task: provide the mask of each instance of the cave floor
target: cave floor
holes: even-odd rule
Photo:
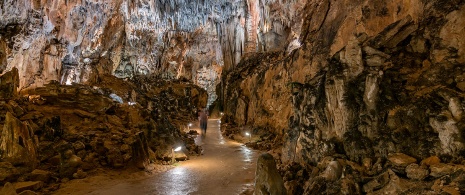
[[[81,180],[73,180],[67,183],[63,184],[59,190],[54,192],[54,194],[92,194],[96,195],[159,194],[181,195],[188,194],[219,194],[223,195],[232,194],[252,194],[252,191],[258,151],[255,151],[239,143],[223,138],[220,129],[220,125],[216,119],[210,119],[208,122],[208,128],[205,136],[197,136],[196,143],[203,146],[203,155],[190,157],[190,160],[175,164],[174,168],[164,171],[159,166],[155,166],[156,171],[152,174],[140,173],[130,173],[126,172],[120,173],[108,173],[103,176],[101,175],[94,176]]]

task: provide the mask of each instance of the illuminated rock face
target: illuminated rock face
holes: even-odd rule
[[[56,79],[61,84],[100,82],[105,75],[127,78],[137,75],[152,75],[167,80],[186,78],[209,92],[209,105],[215,100],[215,88],[221,76],[222,84],[218,93],[220,107],[225,114],[225,121],[276,135],[272,142],[283,143],[281,161],[312,165],[328,157],[341,158],[354,169],[380,179],[391,178],[393,187],[399,183],[395,172],[406,172],[397,167],[392,170],[379,170],[390,153],[403,153],[419,160],[436,154],[443,161],[459,161],[465,149],[464,140],[463,94],[465,90],[465,72],[463,68],[465,61],[465,8],[463,0],[387,0],[336,1],[332,0],[248,0],[232,1],[226,0],[182,1],[168,0],[63,1],[2,0],[0,6],[0,71],[18,69],[19,79],[11,79],[10,86],[19,86],[20,90],[37,87]],[[307,184],[313,184],[299,190],[297,181],[285,180],[287,188],[297,192],[325,191],[313,188],[322,186],[329,177],[324,175]],[[349,177],[343,177],[350,185],[345,192],[354,193],[353,189],[363,189]],[[368,185],[362,188],[367,192],[382,188]],[[365,168],[356,167],[357,163],[364,163]],[[417,178],[424,178],[424,169],[421,173]],[[328,166],[320,166],[319,170],[325,170]],[[417,170],[410,167],[408,172]]]
[[[346,184],[359,174],[387,176],[387,183],[374,187],[367,186],[363,191],[383,193],[389,191],[397,193],[405,192],[409,187],[403,186],[396,174],[405,174],[406,167],[397,167],[384,161],[391,154],[402,153],[418,161],[431,156],[438,156],[444,162],[460,163],[465,150],[463,118],[464,93],[463,44],[465,30],[464,26],[465,1],[413,1],[401,0],[379,1],[347,1],[313,0],[306,3],[298,44],[289,44],[288,48],[298,48],[291,52],[285,52],[285,47],[279,52],[268,52],[247,56],[227,73],[223,73],[224,92],[220,98],[225,110],[226,120],[251,129],[256,133],[273,132],[278,138],[270,141],[281,140],[284,144],[280,158],[283,163],[297,163],[310,168],[308,173],[312,173],[312,167],[327,158],[341,160],[357,172],[333,183],[321,172],[304,181],[291,177],[285,177],[285,186],[297,194],[328,193],[362,194],[354,190],[354,183]],[[382,170],[387,166],[393,166],[390,171]],[[421,174],[418,178],[424,178],[425,170]],[[318,170],[323,170],[328,166],[321,166]],[[437,172],[433,167],[429,171]],[[431,189],[425,189],[422,194]]]
[[[129,1],[125,0],[105,1],[66,1],[62,0],[44,1],[8,1],[0,2],[0,30],[0,64],[1,70],[9,70],[14,67],[18,68],[20,77],[20,89],[38,87],[53,80],[58,80],[61,84],[82,83],[92,83],[98,80],[99,75],[110,74],[122,78],[149,74],[168,79],[175,79],[183,77],[193,80],[197,78],[197,70],[205,66],[209,68],[213,64],[222,65],[221,54],[217,53],[218,42],[216,36],[215,24],[209,22],[209,17],[215,5],[210,1],[201,1],[205,4],[194,1]]]

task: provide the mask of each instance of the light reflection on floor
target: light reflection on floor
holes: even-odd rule
[[[96,191],[91,194],[167,194],[172,195],[183,194],[219,194],[223,195],[234,194],[240,194],[244,189],[251,188],[253,185],[257,154],[258,152],[254,151],[239,143],[224,139],[220,131],[220,123],[216,120],[209,120],[207,132],[205,136],[198,136],[195,142],[203,146],[204,151],[204,155],[196,157],[191,157],[191,160],[181,162],[174,168],[151,178],[117,185],[106,191]],[[197,129],[194,125],[191,129]]]
[[[102,186],[97,190],[88,191],[86,194],[97,195],[157,194],[179,195],[192,194],[207,194],[234,195],[239,194],[247,189],[253,188],[254,177],[255,173],[255,164],[258,156],[258,152],[250,149],[239,143],[223,138],[220,131],[220,123],[216,120],[209,120],[207,132],[205,136],[199,136],[195,141],[202,146],[204,150],[203,155],[199,156],[190,156],[191,160],[176,163],[175,167],[165,172],[156,173],[148,178],[135,180],[130,180],[114,183],[110,186]],[[194,124],[192,128],[198,131],[198,124]]]

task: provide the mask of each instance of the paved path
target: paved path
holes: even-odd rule
[[[144,194],[179,195],[193,194],[218,195],[240,194],[244,190],[253,186],[256,163],[258,152],[250,149],[238,143],[224,139],[220,131],[220,126],[217,120],[212,119],[208,121],[208,128],[205,137],[198,136],[196,142],[202,145],[204,151],[202,156],[194,157],[190,160],[179,163],[179,166],[149,178],[137,181],[123,182],[107,188],[103,187],[90,193],[96,195],[127,195],[131,194],[138,195]]]

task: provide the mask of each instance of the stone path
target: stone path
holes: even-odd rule
[[[152,177],[141,180],[122,182],[107,188],[104,186],[98,190],[93,191],[89,194],[98,195],[154,194],[184,195],[189,194],[219,194],[217,195],[239,194],[253,187],[256,161],[259,152],[249,149],[241,144],[224,139],[220,131],[220,126],[217,120],[209,120],[207,132],[205,137],[198,136],[196,142],[201,144],[204,150],[203,155],[198,157],[193,157],[189,160],[181,163],[176,167],[166,172],[157,174]]]

